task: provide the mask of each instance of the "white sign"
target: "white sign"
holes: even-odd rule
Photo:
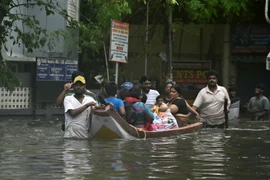
[[[112,20],[111,23],[111,30],[110,49],[110,56],[109,60],[121,63],[127,63],[128,57],[128,47],[129,29],[129,24],[127,23],[122,22],[114,20]]]

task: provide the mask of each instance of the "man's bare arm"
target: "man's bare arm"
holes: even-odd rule
[[[95,106],[96,104],[96,102],[90,102],[76,109],[66,111],[70,114],[70,116],[74,117],[80,114],[86,109],[90,106]]]
[[[56,100],[56,105],[58,106],[62,105],[66,94],[71,87],[72,85],[72,83],[67,83],[64,85],[64,89],[63,90],[59,95]]]

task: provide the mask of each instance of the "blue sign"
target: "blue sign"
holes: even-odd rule
[[[232,53],[265,53],[270,51],[270,27],[267,23],[267,25],[234,25],[233,24],[231,33],[232,35]]]
[[[40,58],[37,59],[37,63],[36,80],[39,81],[61,81],[70,82],[71,80],[72,73],[78,69],[78,62],[74,60],[51,59]]]

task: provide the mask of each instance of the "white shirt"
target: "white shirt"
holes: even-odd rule
[[[147,94],[144,94],[147,96],[147,100],[145,104],[147,106],[150,108],[151,108],[156,104],[156,100],[157,96],[158,96],[160,95],[158,91],[152,89],[151,88]]]
[[[66,126],[64,137],[69,138],[76,138],[83,139],[88,138],[89,121],[89,117],[91,112],[91,108],[89,107],[82,112],[83,113],[76,115],[78,116],[72,117],[68,112],[68,110],[73,110],[78,108],[90,102],[96,102],[93,98],[88,96],[85,96],[81,104],[73,95],[69,96],[66,96],[64,100],[65,120],[65,128]]]
[[[217,84],[217,89],[213,94],[213,92],[209,90],[208,86],[200,90],[193,104],[193,106],[195,106],[200,109],[200,112],[201,120],[211,125],[217,125],[221,124],[225,122],[224,106],[225,98],[229,99],[228,100],[228,104],[230,104],[230,99],[227,90],[222,86],[218,86]]]

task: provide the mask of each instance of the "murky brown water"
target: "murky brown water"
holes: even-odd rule
[[[61,122],[56,121],[7,120],[9,121],[0,121],[0,180],[16,179],[20,180],[67,179],[98,179],[122,180],[125,179],[163,179],[198,180],[202,179],[263,180],[270,180],[270,145],[269,122],[246,122],[232,126],[228,130],[208,129],[204,129],[198,134],[193,134],[175,137],[141,140],[85,140],[65,140],[60,130]]]

